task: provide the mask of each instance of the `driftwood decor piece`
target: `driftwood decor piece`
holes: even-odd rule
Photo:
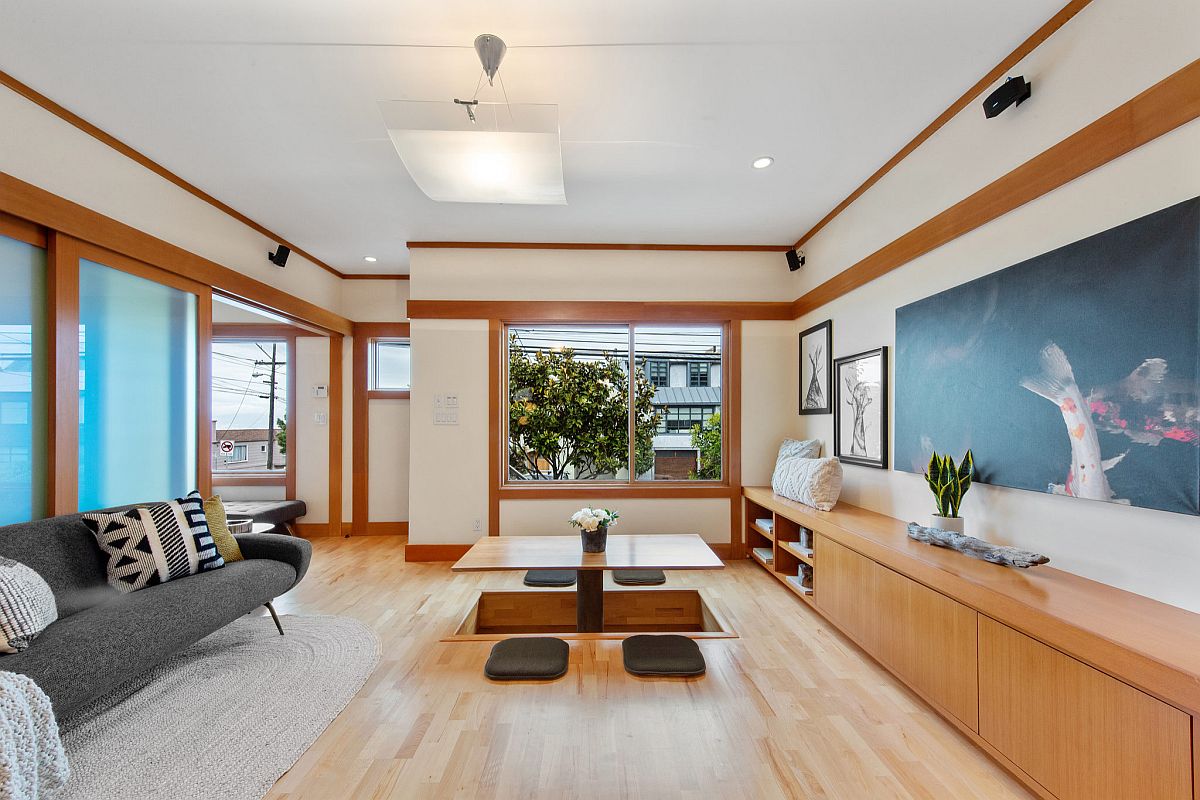
[[[943,547],[959,551],[970,557],[1010,567],[1025,568],[1048,563],[1050,559],[1044,555],[1030,551],[1012,547],[994,545],[977,538],[958,533],[923,526],[911,521],[906,529],[910,538],[936,546]]]

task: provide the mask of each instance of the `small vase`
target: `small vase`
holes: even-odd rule
[[[965,530],[965,520],[960,517],[945,517],[937,515],[931,515],[929,527],[962,534]]]
[[[607,536],[607,526],[601,526],[595,531],[591,532],[581,529],[582,548],[584,553],[601,553],[605,552]]]

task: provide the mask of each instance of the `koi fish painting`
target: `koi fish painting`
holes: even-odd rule
[[[1187,514],[1200,515],[1200,198],[1195,198],[903,307],[896,311],[895,468],[921,473],[932,450],[976,453],[977,481],[1086,500],[1125,504]]]

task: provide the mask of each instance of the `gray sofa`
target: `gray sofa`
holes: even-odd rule
[[[60,719],[129,679],[139,675],[180,650],[288,591],[304,577],[312,554],[308,541],[276,534],[248,534],[236,536],[245,559],[218,569],[122,595],[107,583],[104,556],[77,514],[0,527],[0,555],[27,564],[45,579],[55,595],[59,617],[23,653],[0,655],[0,669],[28,675],[47,693]]]

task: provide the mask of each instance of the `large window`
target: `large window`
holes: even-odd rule
[[[289,346],[287,340],[217,339],[212,344],[212,404],[213,430],[211,447],[213,476],[234,474],[263,473],[283,475],[288,463],[288,395]]]
[[[577,481],[620,483],[661,480],[720,480],[723,476],[723,438],[720,421],[722,398],[719,382],[708,378],[719,375],[723,356],[723,326],[591,325],[508,325],[508,482]],[[704,364],[705,385],[691,386],[690,364]]]
[[[22,522],[45,515],[45,456],[47,395],[44,310],[45,306],[45,249],[0,235],[0,524]]]

